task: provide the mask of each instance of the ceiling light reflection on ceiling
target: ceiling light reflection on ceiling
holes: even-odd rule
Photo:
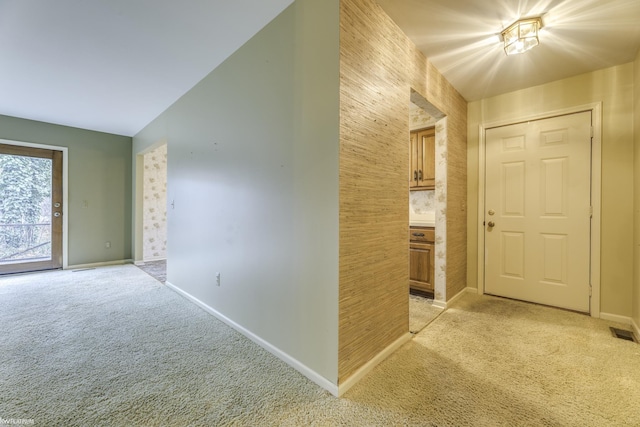
[[[524,19],[517,21],[501,32],[504,43],[504,50],[507,55],[512,55],[522,53],[538,45],[539,41],[538,34],[539,30],[542,26],[541,17]]]

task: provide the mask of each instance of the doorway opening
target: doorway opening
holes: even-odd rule
[[[0,144],[0,274],[22,273],[63,268],[66,258],[66,223],[65,208],[64,163],[63,158],[66,151],[53,147],[42,148],[33,144],[15,143],[3,140]]]
[[[433,320],[446,306],[446,188],[447,176],[446,151],[447,147],[446,116],[431,104],[420,94],[412,89],[409,106],[410,154],[409,175],[409,250],[410,291],[409,302],[410,332],[417,332]]]
[[[166,276],[167,240],[167,172],[168,146],[166,140],[161,140],[136,156],[136,220],[135,249],[135,263],[160,281],[164,281]]]

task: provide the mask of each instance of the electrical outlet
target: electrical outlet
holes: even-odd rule
[[[109,249],[110,247],[111,249],[111,243],[110,241],[106,241],[105,244],[105,248]]]
[[[221,276],[219,272],[217,272],[216,275],[216,284],[217,286],[221,286]]]

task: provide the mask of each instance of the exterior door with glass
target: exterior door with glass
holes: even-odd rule
[[[62,263],[62,151],[0,144],[0,274],[26,272],[62,268]]]

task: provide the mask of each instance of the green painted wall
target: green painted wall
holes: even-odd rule
[[[196,298],[286,355],[285,359],[322,384],[337,385],[338,259],[339,38],[339,0],[296,0],[293,4],[167,110],[134,137],[133,157],[166,138],[168,146],[168,208],[167,275],[170,283]],[[221,286],[216,286],[216,272],[221,272]]]
[[[68,266],[131,259],[131,160],[132,138],[127,137],[5,116],[0,116],[0,139],[34,143],[68,148],[68,237]],[[105,241],[111,241],[111,248],[105,248]],[[83,201],[87,201],[87,207],[83,207]]]

